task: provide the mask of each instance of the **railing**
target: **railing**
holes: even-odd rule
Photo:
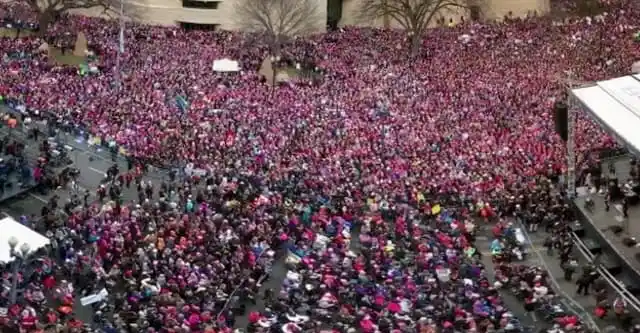
[[[640,313],[640,302],[632,293],[628,291],[623,283],[617,279],[601,264],[597,264],[596,267],[597,271],[626,302],[630,306],[638,313]],[[571,231],[571,236],[574,243],[580,252],[587,260],[589,262],[593,264],[596,257],[587,247],[577,234]]]
[[[579,303],[566,293],[565,293],[551,273],[551,270],[548,265],[546,260],[537,248],[533,246],[533,243],[527,231],[525,226],[519,218],[518,223],[523,235],[533,251],[539,259],[539,261],[546,271],[549,272],[548,276],[556,295],[560,295],[569,302],[568,303],[564,303],[569,309],[572,312],[586,325],[591,329],[600,333],[600,328],[587,310],[582,307]]]
[[[240,289],[244,287],[245,284],[249,277],[243,279],[241,283],[229,294],[226,301],[221,309],[217,314],[216,318],[220,318],[227,309],[235,295]],[[259,278],[257,282],[260,283],[266,279],[271,272],[271,266],[273,262],[269,263],[263,263],[263,266],[265,266],[265,274]],[[259,264],[260,259],[262,258],[264,254],[268,253],[271,249],[268,247],[263,249],[260,253],[256,258],[256,264]]]
[[[75,142],[78,137],[88,135],[81,127],[73,125],[55,126],[56,135],[55,138],[59,144],[66,145],[72,148],[76,151],[82,151],[96,158],[103,160],[111,160],[110,154],[100,154],[97,148],[107,151],[110,149],[106,140],[100,139],[101,145],[93,149],[88,145],[85,147]],[[8,129],[4,128],[0,130],[8,134],[21,140],[27,140],[29,134],[26,129],[37,127],[41,133],[48,135],[50,123],[55,125],[48,116],[41,117],[33,120],[27,127],[22,124],[14,129]],[[171,170],[181,169],[178,167],[163,165],[159,166],[155,163],[152,167],[159,171],[159,175],[147,174],[148,177],[164,180]],[[16,104],[8,102],[3,105],[0,102],[0,113],[6,110],[15,115],[26,116],[30,116],[29,112],[23,112],[16,109]],[[116,161],[126,163],[126,159],[131,157],[121,153],[119,148],[116,145]],[[43,124],[46,119],[47,125]]]
[[[605,160],[616,159],[625,156],[629,154],[628,150],[624,148],[618,148],[616,149],[602,149],[598,151],[598,155],[600,160]]]
[[[630,292],[627,289],[623,282],[620,281],[616,278],[602,265],[598,264],[596,268],[598,272],[611,286],[637,313],[640,313],[640,300]],[[574,243],[580,252],[590,263],[594,263],[596,257],[588,248],[575,232],[571,232],[571,236]],[[624,261],[628,268],[629,267],[623,255],[614,245],[610,247],[617,257]],[[582,220],[587,222],[589,218],[578,206],[574,205],[574,209],[579,213]],[[608,241],[604,234],[598,228],[594,228],[600,239]]]
[[[121,154],[120,151],[127,151],[127,146],[120,146],[112,140],[105,136],[94,133],[85,125],[66,121],[60,124],[57,122],[62,118],[55,113],[44,111],[37,111],[28,109],[21,102],[5,98],[0,102],[0,107],[4,105],[3,111],[8,111],[13,114],[20,117],[29,117],[34,120],[46,120],[48,124],[55,126],[58,131],[74,137],[86,137],[93,136],[99,138],[100,144],[103,149],[108,150],[112,148],[108,144],[115,144],[114,148],[117,153],[117,157],[121,158],[125,158],[133,157],[139,160],[144,160],[142,158],[128,154]],[[177,164],[161,164],[156,161],[147,161],[147,164],[153,164],[155,168],[166,171],[181,167]],[[41,132],[47,133],[46,129]]]

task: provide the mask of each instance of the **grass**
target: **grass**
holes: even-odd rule
[[[18,31],[17,29],[9,28],[0,28],[0,39],[1,37],[8,38],[14,38],[18,37],[17,35]],[[36,31],[32,30],[22,29],[24,30],[20,30],[20,34],[19,37],[24,38],[22,37],[27,37],[32,36],[36,34]]]
[[[54,61],[57,65],[77,66],[81,64],[86,62],[86,56],[77,56],[73,55],[73,50],[66,50],[64,54],[62,53],[60,49],[50,46],[49,47],[49,54],[50,60]]]
[[[86,57],[82,56],[77,56],[73,55],[73,49],[69,50],[66,50],[64,54],[61,51],[61,50],[52,46],[49,46],[49,55],[52,61],[59,65],[78,66],[86,61]],[[16,38],[18,33],[17,29],[9,28],[0,28],[0,38]],[[36,35],[36,31],[24,29],[25,30],[20,30],[20,38],[33,36]]]
[[[299,70],[292,66],[287,66],[289,67],[283,67],[278,69],[277,72],[282,73],[282,72],[287,74],[289,77],[293,79],[298,78],[301,74]]]
[[[292,66],[288,66],[288,67],[279,68],[277,72],[284,72],[292,79],[299,79],[297,78],[308,79],[317,78],[317,76],[322,74],[312,71],[308,70],[299,70]]]

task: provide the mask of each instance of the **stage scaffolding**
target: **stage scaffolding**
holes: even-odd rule
[[[571,200],[576,197],[576,166],[575,141],[575,129],[577,114],[578,110],[583,106],[573,93],[573,89],[577,87],[589,86],[583,82],[575,80],[573,71],[565,71],[566,77],[561,81],[565,84],[565,88],[568,96],[567,101],[568,115],[566,148],[567,152],[567,172],[566,176],[567,194]]]
[[[574,198],[576,194],[576,166],[577,162],[575,153],[576,123],[579,109],[587,111],[591,119],[614,138],[619,145],[635,156],[640,156],[640,133],[637,129],[640,125],[640,109],[637,102],[640,97],[640,75],[630,75],[602,81],[586,83],[576,81],[571,78],[571,73],[567,73],[567,78],[559,79],[566,85],[568,114],[567,129],[568,138],[566,143],[567,155],[567,163],[566,184],[569,197]]]

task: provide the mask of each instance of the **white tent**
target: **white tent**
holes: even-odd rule
[[[587,110],[592,114],[595,120],[617,138],[618,141],[636,154],[640,154],[640,119],[640,74],[636,74],[598,82],[594,85],[572,89],[572,94],[582,105]]]
[[[240,67],[238,62],[233,60],[227,59],[218,59],[220,60],[215,60],[213,63],[213,70],[217,72],[236,72],[240,71]]]
[[[35,251],[49,244],[50,242],[48,238],[40,234],[21,224],[11,217],[6,217],[0,220],[0,262],[7,263],[14,260],[10,254],[9,240],[14,237],[18,240],[17,251],[24,243],[28,244],[31,251]]]

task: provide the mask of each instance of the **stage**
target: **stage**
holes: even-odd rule
[[[15,174],[11,174],[8,178],[7,183],[3,191],[0,191],[0,203],[10,199],[19,198],[26,194],[34,188],[35,184],[31,183],[27,186],[21,186],[19,176]]]
[[[636,295],[640,296],[640,244],[633,246],[624,245],[628,239],[635,237],[640,238],[640,205],[630,206],[628,210],[629,219],[623,219],[622,206],[619,202],[611,202],[609,211],[605,211],[604,195],[590,194],[595,206],[589,209],[584,206],[587,196],[585,188],[580,188],[578,198],[574,200],[577,211],[582,215],[582,225],[584,229],[581,238],[587,247],[591,247],[591,252],[595,254],[602,253],[600,263],[611,268],[620,267],[621,271],[617,273],[617,269],[613,269],[616,277],[627,286],[629,291]],[[629,177],[630,166],[628,157],[614,159],[617,177],[620,183],[625,182]],[[602,168],[604,176],[609,174],[608,169],[609,161],[605,161]]]

